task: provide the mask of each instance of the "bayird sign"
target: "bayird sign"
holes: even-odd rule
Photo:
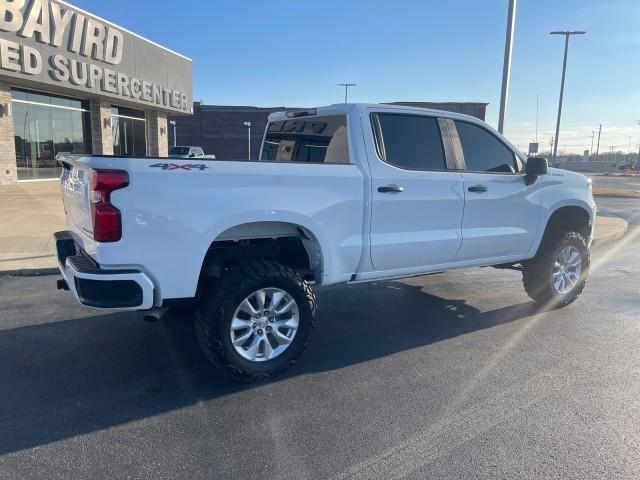
[[[0,75],[74,89],[111,97],[118,97],[128,102],[145,103],[159,109],[168,110],[191,111],[191,60],[63,2],[44,0],[0,0]]]

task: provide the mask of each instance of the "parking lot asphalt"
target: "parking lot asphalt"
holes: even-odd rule
[[[147,324],[135,314],[94,312],[78,306],[68,293],[56,291],[55,276],[0,278],[0,478],[147,478],[151,479],[200,478],[510,478],[640,478],[640,252],[639,199],[599,199],[600,213],[624,216],[632,225],[622,240],[594,250],[592,275],[582,296],[567,309],[539,312],[523,291],[519,272],[482,268],[404,280],[319,289],[320,319],[315,338],[301,362],[283,376],[269,383],[239,386],[219,377],[199,351],[188,310],[172,312],[159,322]]]

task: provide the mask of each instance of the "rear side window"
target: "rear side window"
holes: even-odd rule
[[[413,115],[378,113],[373,116],[374,126],[379,154],[384,161],[392,165],[409,170],[445,170],[446,168],[443,146],[437,119],[432,117]]]
[[[308,117],[272,122],[268,126],[262,152],[261,161],[301,162],[306,163],[327,163],[350,164],[349,158],[347,132],[347,122],[345,114],[334,116]]]
[[[484,171],[489,172],[494,172],[515,173],[514,153],[505,146],[502,142],[487,130],[471,123],[460,121],[455,121],[455,123],[462,147],[467,170],[480,172]]]

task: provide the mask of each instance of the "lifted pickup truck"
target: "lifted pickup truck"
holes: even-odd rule
[[[156,312],[165,307],[193,303],[196,307],[196,329],[200,344],[210,360],[229,376],[248,381],[275,375],[294,362],[308,345],[316,321],[317,305],[312,286],[400,278],[476,266],[522,269],[524,288],[535,301],[550,307],[569,305],[582,291],[588,274],[595,213],[590,181],[580,174],[548,168],[546,158],[526,158],[497,132],[477,119],[455,113],[387,105],[341,104],[309,110],[271,114],[258,161],[221,161],[200,163],[192,160],[65,156],[58,158],[64,168],[61,181],[69,230],[55,234],[63,288],[68,288],[80,302],[88,307]]]

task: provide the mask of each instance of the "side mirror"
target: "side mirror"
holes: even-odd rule
[[[548,173],[548,162],[546,158],[542,157],[531,157],[527,159],[525,170],[526,175],[525,180],[527,185],[534,183],[538,176],[545,175]]]

